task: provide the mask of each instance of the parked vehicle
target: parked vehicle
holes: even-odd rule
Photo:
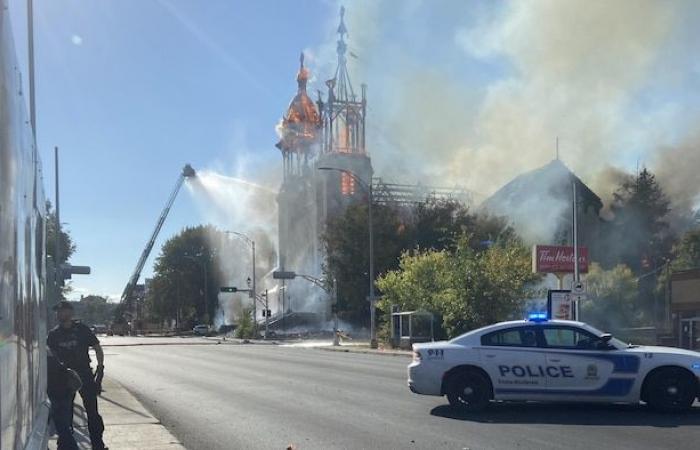
[[[201,336],[206,336],[210,333],[210,329],[209,325],[203,324],[197,324],[193,329],[193,334]]]
[[[235,325],[231,324],[226,324],[228,325],[223,325],[219,326],[218,331],[219,334],[226,334],[234,331],[236,327]]]

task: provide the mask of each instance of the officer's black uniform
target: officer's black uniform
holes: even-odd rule
[[[98,387],[95,381],[94,375],[90,366],[89,347],[97,345],[99,341],[92,331],[86,326],[78,322],[74,322],[70,328],[64,328],[60,324],[49,332],[47,344],[57,358],[67,367],[77,372],[82,382],[80,393],[87,416],[90,439],[93,450],[101,450],[105,448],[102,438],[104,427],[102,418],[99,414],[97,403]],[[69,414],[72,419],[72,400],[69,404],[69,411],[63,410],[57,413],[63,418],[62,414]]]
[[[72,417],[73,399],[75,391],[78,387],[71,388],[71,377],[70,370],[63,365],[53,354],[50,348],[47,351],[47,393],[51,403],[51,414],[58,437],[57,444],[59,450],[78,450],[78,446],[72,433]]]

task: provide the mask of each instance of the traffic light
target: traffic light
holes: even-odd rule
[[[72,275],[74,274],[89,275],[91,272],[91,268],[88,266],[76,266],[66,263],[60,264],[60,274],[59,279],[65,280],[72,279]]]
[[[238,292],[238,288],[236,287],[220,287],[220,292],[225,293],[234,293]]]

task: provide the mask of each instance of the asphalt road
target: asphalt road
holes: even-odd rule
[[[106,347],[106,373],[123,384],[190,449],[283,449],[292,443],[298,449],[562,449],[697,449],[700,444],[700,405],[687,415],[660,415],[641,407],[614,405],[494,404],[487,412],[473,415],[454,415],[443,398],[412,395],[406,387],[405,368],[409,360],[403,357],[330,352],[321,350],[260,345],[223,345],[162,345]],[[204,343],[203,339],[165,339],[151,342]],[[130,338],[103,338],[103,344],[128,344]]]

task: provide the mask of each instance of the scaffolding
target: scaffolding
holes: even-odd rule
[[[386,181],[381,178],[373,178],[373,198],[375,203],[380,204],[409,206],[436,200],[450,200],[458,202],[465,205],[475,205],[476,199],[475,193],[459,186],[454,188],[429,186],[420,183],[414,184],[405,184],[391,183]]]

